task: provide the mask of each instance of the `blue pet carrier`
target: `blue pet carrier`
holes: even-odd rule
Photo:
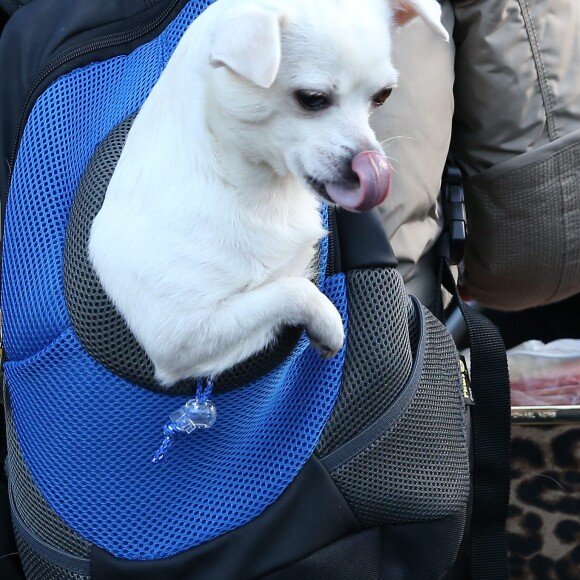
[[[454,566],[466,528],[471,485],[468,409],[472,401],[453,341],[440,322],[405,291],[378,216],[323,209],[330,234],[319,250],[319,285],[344,317],[346,345],[336,357],[325,362],[311,347],[300,329],[287,328],[275,345],[222,375],[211,394],[220,414],[213,428],[178,437],[163,462],[152,462],[169,415],[197,394],[198,381],[182,381],[167,391],[156,385],[150,361],[102,290],[86,256],[89,227],[100,206],[133,119],[189,23],[210,3],[200,0],[161,2],[101,2],[81,28],[74,7],[65,16],[58,0],[31,3],[14,14],[2,38],[24,54],[33,22],[64,20],[59,34],[46,44],[50,57],[33,51],[39,73],[30,87],[18,125],[8,120],[17,149],[4,145],[12,165],[6,188],[3,252],[2,301],[9,496],[16,539],[26,579],[61,579],[303,579],[441,578]],[[6,99],[17,101],[14,86]]]

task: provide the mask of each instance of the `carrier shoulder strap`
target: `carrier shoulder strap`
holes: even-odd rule
[[[507,580],[508,574],[506,532],[505,531],[510,489],[510,447],[511,433],[510,410],[510,385],[505,346],[498,330],[487,318],[473,309],[461,299],[447,257],[441,257],[441,273],[443,285],[452,295],[465,320],[470,347],[471,371],[471,386],[475,403],[472,409],[473,475],[473,509],[469,532],[470,538],[471,580]]]

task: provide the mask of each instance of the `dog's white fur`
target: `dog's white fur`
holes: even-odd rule
[[[404,21],[418,12],[443,36],[435,0],[395,0],[395,9],[385,0],[217,0],[188,28],[161,76],[134,121],[102,206],[91,228],[89,256],[102,285],[155,365],[156,377],[164,386],[192,376],[214,376],[269,345],[282,325],[304,325],[312,343],[324,356],[333,356],[343,345],[342,319],[332,303],[310,281],[314,248],[323,235],[318,198],[305,181],[308,175],[322,183],[331,182],[353,153],[381,148],[367,122],[373,94],[396,83],[397,76],[390,59],[392,20]],[[304,112],[296,101],[295,91],[304,88],[333,94],[333,106],[318,113]]]

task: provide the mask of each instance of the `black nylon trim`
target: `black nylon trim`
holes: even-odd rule
[[[449,570],[455,560],[462,536],[466,513],[461,512],[440,520],[398,525],[385,525],[368,529],[341,539],[335,543],[320,550],[294,565],[267,576],[263,580],[432,580],[440,578]]]
[[[117,558],[98,547],[93,547],[91,566],[91,580],[158,580],[167,578],[173,580],[242,580],[261,577],[275,570],[286,567],[343,537],[360,531],[361,527],[328,473],[316,458],[312,457],[307,462],[294,481],[279,498],[260,515],[249,523],[211,541],[166,559],[147,561],[130,561]]]
[[[396,267],[398,263],[389,241],[378,209],[360,213],[352,212],[336,207],[334,211],[334,217],[336,224],[337,237],[340,250],[340,270],[344,272],[356,269],[392,267]]]
[[[0,0],[0,7],[6,14],[11,15],[18,9],[28,2],[21,0]]]

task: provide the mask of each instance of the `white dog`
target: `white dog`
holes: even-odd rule
[[[391,29],[419,13],[440,35],[446,36],[436,0],[266,0],[217,0],[190,25],[137,116],[109,185],[103,205],[92,226],[89,247],[91,261],[103,287],[154,364],[159,383],[168,386],[183,378],[215,375],[268,346],[283,324],[304,326],[313,346],[325,357],[332,357],[343,346],[343,321],[334,306],[310,280],[314,247],[325,234],[318,209],[322,199],[352,210],[365,210],[383,201],[389,188],[389,169],[368,121],[370,110],[383,102],[398,79],[390,58]]]

